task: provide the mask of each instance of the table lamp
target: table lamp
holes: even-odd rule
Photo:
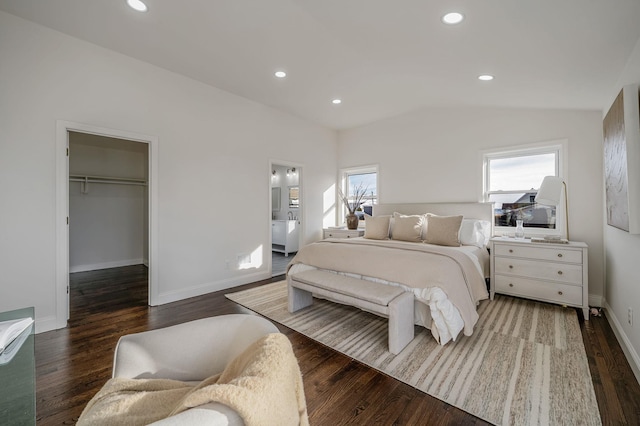
[[[535,198],[535,202],[539,204],[551,206],[558,206],[562,199],[562,194],[564,191],[565,215],[566,239],[569,240],[568,206],[567,192],[566,185],[563,179],[557,176],[545,176],[542,182]],[[546,239],[558,239],[558,236],[547,236]]]

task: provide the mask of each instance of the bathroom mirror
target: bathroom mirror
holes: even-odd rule
[[[288,204],[290,208],[298,208],[299,206],[299,187],[297,186],[291,186],[288,188],[289,198],[289,204]]]
[[[281,188],[279,187],[272,187],[272,211],[280,211],[281,207]]]

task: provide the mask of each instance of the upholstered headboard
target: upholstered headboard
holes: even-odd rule
[[[475,219],[486,220],[490,222],[492,227],[491,235],[493,235],[493,228],[494,218],[493,203],[463,202],[455,203],[416,203],[394,204],[378,204],[373,206],[373,216],[384,215],[391,215],[395,212],[401,213],[406,215],[432,213],[438,215],[458,215],[462,214],[466,219]]]

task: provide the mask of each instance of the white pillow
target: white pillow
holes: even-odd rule
[[[462,222],[459,233],[459,240],[462,245],[472,245],[481,248],[485,247],[487,245],[490,238],[491,223],[485,220],[469,219],[463,219]]]
[[[492,225],[491,221],[483,220],[479,220],[481,226],[482,234],[484,238],[483,247],[486,247],[489,243],[490,238],[491,240],[492,234]]]

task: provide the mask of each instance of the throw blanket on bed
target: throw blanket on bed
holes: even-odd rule
[[[417,299],[430,307],[433,323],[431,330],[435,338],[442,344],[455,339],[461,330],[466,335],[471,335],[478,318],[476,307],[477,302],[488,297],[485,281],[480,271],[468,255],[454,248],[420,243],[411,243],[389,240],[345,239],[327,239],[305,246],[299,251],[289,265],[289,271],[296,264],[310,265],[316,268],[361,275],[403,285],[414,293]]]
[[[242,417],[246,426],[295,425],[309,425],[301,373],[289,340],[284,334],[274,333],[261,338],[230,363],[222,373],[207,379],[194,387],[179,381],[160,379],[134,379],[114,378],[109,380],[87,405],[77,423],[79,425],[144,425],[210,402],[219,402],[232,408]]]

